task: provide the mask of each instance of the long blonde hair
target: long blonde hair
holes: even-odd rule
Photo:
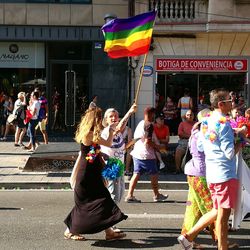
[[[93,142],[96,143],[99,141],[101,134],[102,128],[103,130],[102,121],[102,110],[98,107],[94,107],[96,108],[91,108],[87,109],[84,115],[81,119],[81,121],[77,128],[75,138],[76,142],[81,143],[85,140],[83,139],[86,138],[90,132],[91,131],[93,131]]]

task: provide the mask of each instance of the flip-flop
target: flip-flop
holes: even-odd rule
[[[127,236],[125,235],[127,234],[120,232],[121,233],[115,232],[114,233],[110,235],[106,235],[106,241],[112,241],[121,239]]]
[[[228,226],[228,232],[236,232],[238,230],[235,228],[233,228],[231,223],[229,223]]]
[[[116,226],[112,227],[112,230],[117,233],[121,233],[123,231],[121,229],[117,228],[115,227]]]
[[[75,235],[71,233],[64,233],[64,239],[68,240],[71,239],[69,240],[80,241],[84,241],[87,239],[83,236],[79,235]]]

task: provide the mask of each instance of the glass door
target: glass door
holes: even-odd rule
[[[197,104],[196,102],[197,96],[197,88],[198,76],[197,74],[189,73],[166,73],[164,74],[158,74],[157,79],[158,77],[157,86],[156,84],[157,91],[159,95],[159,112],[161,111],[164,106],[165,103],[168,96],[172,98],[172,100],[176,103],[178,103],[178,100],[183,96],[184,92],[185,89],[188,88],[190,92],[190,96],[191,96],[193,100],[194,105],[195,109]]]
[[[87,103],[89,87],[89,83],[90,67],[88,63],[69,61],[57,62],[51,62],[50,71],[50,101],[51,99],[50,106],[50,127],[51,131],[55,132],[67,132],[70,136],[75,132],[76,127],[80,120],[81,116],[84,112],[87,107]]]

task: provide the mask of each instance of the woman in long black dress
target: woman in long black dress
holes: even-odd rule
[[[102,112],[100,108],[96,107],[97,108],[91,108],[86,111],[77,129],[75,140],[79,143],[81,143],[81,151],[80,156],[81,163],[77,174],[74,191],[75,206],[64,221],[67,226],[67,228],[64,235],[66,239],[81,240],[85,240],[85,237],[81,234],[93,234],[105,230],[106,236],[106,240],[111,240],[124,238],[126,234],[119,232],[114,232],[111,227],[121,221],[127,219],[127,216],[122,213],[112,199],[108,190],[104,185],[101,173],[104,162],[101,155],[99,144],[111,147],[113,137],[113,133],[115,129],[115,125],[110,127],[110,136],[105,140],[101,138],[102,124]]]

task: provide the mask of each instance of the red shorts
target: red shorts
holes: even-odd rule
[[[238,193],[238,186],[239,184],[237,179],[231,179],[227,181],[222,183],[209,184],[209,188],[211,193],[211,195],[213,202],[213,208],[218,209],[219,207],[222,208],[235,208],[236,204],[237,197]]]

